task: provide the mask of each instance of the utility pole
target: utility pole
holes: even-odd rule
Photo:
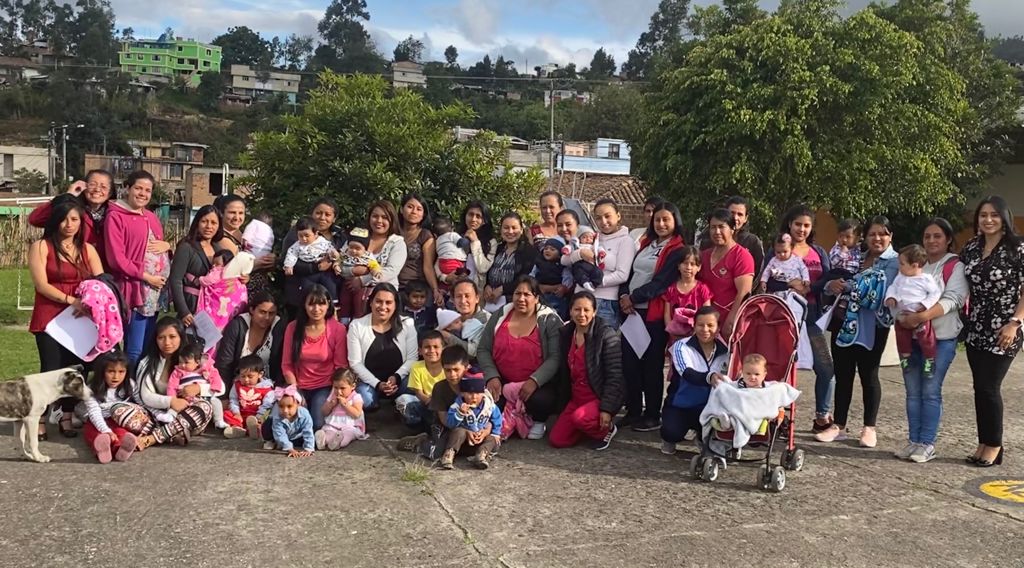
[[[67,180],[67,155],[66,151],[67,133],[67,125],[62,125],[62,160],[62,177],[61,184],[63,185]]]
[[[55,124],[51,122],[48,130],[47,141],[47,160],[48,164],[47,175],[47,194],[51,196],[54,192],[53,183],[54,166],[53,159],[54,140]]]
[[[549,93],[550,115],[549,153],[549,178],[548,187],[549,191],[553,187],[554,181],[554,114],[555,110],[554,91],[554,79],[551,79]]]

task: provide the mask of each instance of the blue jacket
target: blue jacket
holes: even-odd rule
[[[446,423],[449,429],[463,428],[472,432],[484,431],[490,423],[492,435],[500,438],[502,426],[502,412],[489,396],[485,395],[479,406],[471,409],[469,414],[462,414],[460,408],[464,401],[460,393],[448,411]]]
[[[675,342],[671,348],[672,373],[670,390],[676,389],[669,401],[672,407],[688,409],[702,407],[707,403],[711,389],[709,378],[714,371],[726,377],[729,360],[728,347],[719,338],[715,339],[715,350],[709,363],[706,358],[695,335]]]
[[[870,350],[874,347],[876,329],[892,327],[894,321],[888,308],[884,306],[883,302],[888,285],[895,279],[899,269],[898,254],[891,245],[878,257],[870,268],[862,270],[853,280],[847,283],[846,292],[851,293],[856,285],[856,301],[852,297],[850,303],[860,304],[856,309],[847,308],[847,321],[837,336],[836,344],[843,347],[855,344]],[[856,320],[855,325],[851,326],[849,320]]]
[[[303,450],[314,451],[315,447],[313,425],[310,413],[305,407],[300,406],[294,419],[289,421],[280,416],[279,407],[275,405],[272,411],[272,431],[275,443],[284,451],[289,451],[293,449],[293,441],[301,438]]]

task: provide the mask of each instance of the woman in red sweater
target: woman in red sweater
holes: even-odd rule
[[[85,177],[85,181],[77,181],[69,186],[67,193],[62,194],[34,209],[28,219],[30,224],[36,227],[44,228],[57,205],[73,200],[82,207],[84,214],[81,221],[84,240],[95,248],[102,262],[104,253],[103,240],[103,225],[107,212],[113,185],[113,179],[110,173],[100,168],[88,172]]]
[[[322,427],[324,419],[321,409],[332,390],[331,376],[338,368],[348,368],[346,327],[334,318],[334,309],[326,288],[320,285],[312,285],[303,299],[302,309],[295,320],[289,323],[284,334],[284,351],[282,361],[282,373],[286,382],[297,387],[312,418],[315,431]]]

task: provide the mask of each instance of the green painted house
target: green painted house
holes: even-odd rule
[[[184,79],[192,87],[198,87],[202,74],[209,71],[220,72],[222,53],[221,47],[190,40],[163,35],[155,40],[135,40],[122,42],[119,57],[121,69],[135,77],[165,79],[170,82],[179,77]]]

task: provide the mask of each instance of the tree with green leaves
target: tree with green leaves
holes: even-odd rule
[[[310,201],[320,196],[332,197],[340,206],[339,224],[350,226],[365,219],[367,203],[378,198],[397,202],[403,194],[412,191],[422,194],[435,210],[454,216],[469,199],[483,199],[496,211],[528,209],[544,181],[539,171],[513,171],[505,146],[492,134],[485,134],[469,143],[456,143],[451,128],[472,120],[472,110],[458,103],[440,108],[433,107],[415,90],[403,89],[393,92],[383,78],[363,75],[344,77],[327,71],[319,75],[318,87],[310,91],[303,114],[284,117],[285,130],[256,133],[250,150],[244,158],[244,165],[254,171],[247,183],[254,187],[251,198],[255,207],[275,211],[275,223],[283,231],[294,218],[307,213]]]
[[[315,70],[329,69],[341,73],[352,73],[356,72],[373,73],[383,72],[386,61],[378,52],[363,24],[370,17],[365,0],[332,0],[317,28],[325,43],[317,47],[311,60],[310,67]]]
[[[627,54],[627,61],[623,64],[622,71],[625,76],[632,80],[650,78],[653,74],[657,56],[664,50],[680,43],[683,38],[690,0],[661,0],[657,9],[651,17],[648,30],[641,34],[634,49]]]
[[[410,35],[409,37],[398,43],[393,52],[393,61],[397,62],[402,61],[409,61],[418,63],[422,61],[423,54],[425,47],[422,41]]]
[[[211,43],[222,48],[221,64],[223,69],[229,69],[231,65],[245,65],[255,68],[265,65],[269,66],[271,55],[270,50],[271,46],[269,42],[261,37],[259,33],[246,26],[229,27],[227,32],[214,38]]]
[[[444,52],[444,56],[447,67],[451,70],[458,70],[459,67],[458,62],[458,56],[459,56],[457,48],[453,45],[449,45]]]
[[[882,17],[885,11],[872,7],[845,19],[838,14],[838,2],[831,0],[784,0],[776,14],[694,41],[677,67],[666,69],[651,87],[633,144],[634,169],[659,193],[676,201],[691,219],[702,214],[715,197],[739,193],[750,198],[764,229],[793,203],[802,202],[828,209],[838,216],[855,216],[894,211],[924,213],[951,202],[961,204],[965,198],[958,181],[979,174],[970,154],[984,117],[971,107],[969,82],[935,45],[948,44],[950,37],[927,37],[904,30]],[[1019,101],[1010,88],[997,82],[989,96]],[[922,35],[949,33],[943,26],[922,26]]]
[[[302,36],[292,33],[284,42],[282,58],[284,63],[289,70],[301,70],[305,68],[313,52],[314,37],[307,35]]]
[[[225,79],[222,73],[211,71],[202,74],[199,86],[196,91],[196,95],[199,101],[199,105],[202,110],[209,112],[215,110],[218,106],[226,85]]]
[[[614,57],[609,54],[608,55],[601,46],[594,54],[589,66],[584,74],[585,77],[592,80],[609,78],[615,75],[617,68]]]

